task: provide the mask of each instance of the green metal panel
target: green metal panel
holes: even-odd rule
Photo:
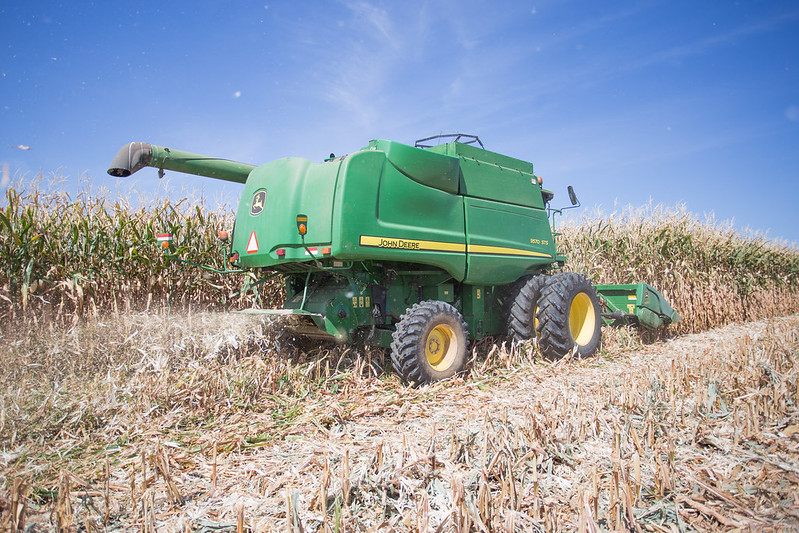
[[[499,285],[515,281],[527,271],[545,267],[554,261],[555,247],[547,217],[544,210],[511,205],[483,199],[465,198],[468,260],[466,283]]]
[[[463,285],[460,297],[462,304],[462,313],[471,338],[480,339],[488,335],[504,334],[505,330],[505,320],[500,311],[497,304],[495,288],[491,286],[475,285]]]
[[[450,143],[429,149],[459,158],[461,171],[459,193],[471,197],[489,199],[507,203],[543,209],[544,205],[540,187],[533,173],[533,167],[531,163],[469,145],[458,143]]]
[[[283,308],[299,313],[309,313],[319,329],[328,333],[341,342],[350,340],[357,328],[374,323],[372,312],[373,305],[371,291],[368,286],[360,282],[355,277],[333,276],[323,273],[315,273],[311,275],[298,275],[288,276],[286,285],[287,297]],[[301,290],[294,289],[301,286]]]
[[[430,280],[425,280],[422,292],[422,300],[437,300],[449,303],[454,303],[456,298],[455,287],[450,278],[446,282],[440,283],[429,283]]]
[[[484,325],[487,307],[486,302],[486,291],[484,286],[467,285],[469,286],[463,286],[461,295],[462,301],[462,311],[470,336],[477,339],[482,338],[484,334]]]
[[[611,312],[616,311],[620,311],[626,314],[634,315],[638,300],[637,296],[638,284],[619,284],[617,285],[597,285],[596,288],[599,294],[605,301]]]
[[[297,229],[296,218],[299,214],[307,215],[307,234],[304,240],[306,246],[317,248],[331,243],[334,194],[338,172],[341,162],[337,160],[324,163],[315,163],[299,158],[285,158],[262,165],[252,171],[241,195],[236,220],[232,250],[239,254],[238,266],[247,267],[267,267],[294,261],[309,261],[311,258]],[[285,256],[281,258],[276,253],[279,248],[285,250]]]
[[[398,142],[382,140],[371,141],[367,149],[382,150],[391,164],[410,179],[431,187],[455,194],[459,192],[459,162],[457,158],[409,146]]]
[[[161,169],[168,169],[181,172],[241,183],[245,183],[250,172],[256,167],[252,165],[241,163],[219,158],[215,158],[151,145],[153,150],[150,166]]]
[[[466,268],[466,251],[462,197],[420,183],[407,177],[386,160],[382,151],[361,151],[346,158],[343,162],[336,195],[333,228],[333,255],[341,259],[398,261],[430,265],[442,268],[457,280],[463,280]]]
[[[474,145],[452,142],[431,147],[425,151],[440,153],[464,159],[478,160],[510,169],[520,170],[529,173],[533,173],[533,167],[532,163],[505,155],[480,148]]]
[[[679,322],[682,317],[670,306],[666,300],[657,290],[645,283],[609,285],[597,285],[596,290],[605,301],[610,311],[620,312],[629,316],[635,316],[640,325],[651,329],[655,329],[661,326]],[[626,322],[626,317],[618,318],[606,317],[606,321],[613,323],[617,321]]]
[[[436,292],[435,299],[446,302],[451,303],[455,302],[455,295],[454,284],[450,283],[446,283],[442,284],[436,285]]]
[[[401,270],[401,264],[382,264],[391,274],[381,283],[387,286],[386,300],[384,309],[388,323],[398,320],[403,313],[413,304],[426,299],[436,299],[443,292],[438,286],[455,288],[451,277],[444,271],[434,269],[426,270],[417,270],[413,269]]]
[[[641,296],[638,305],[640,311],[637,313],[642,323],[654,323],[653,315],[662,321],[666,326],[670,323],[678,323],[681,319],[680,315],[669,305],[665,298],[656,289],[645,283],[639,283]]]

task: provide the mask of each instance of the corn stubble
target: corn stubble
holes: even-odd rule
[[[574,270],[584,271],[598,283],[646,281],[659,288],[684,318],[678,332],[696,332],[653,344],[629,327],[606,332],[603,354],[587,360],[544,361],[532,345],[512,350],[487,338],[473,346],[466,376],[417,389],[405,388],[388,370],[389,360],[381,350],[323,345],[303,352],[279,324],[264,318],[215,312],[252,304],[251,297],[228,298],[245,281],[208,279],[165,260],[153,246],[132,247],[132,235],[151,242],[165,220],[175,225],[178,245],[204,250],[210,263],[216,229],[230,224],[224,213],[213,215],[186,203],[139,210],[105,200],[11,192],[3,215],[4,263],[2,290],[5,352],[0,372],[0,530],[22,531],[28,528],[101,531],[562,531],[789,530],[799,528],[799,317],[753,319],[797,312],[797,251],[757,238],[743,238],[725,227],[701,222],[683,212],[649,208],[566,228],[561,239]],[[75,251],[106,223],[104,236],[96,239],[93,255]],[[280,301],[276,287],[262,301]],[[112,228],[125,243],[113,246]]]

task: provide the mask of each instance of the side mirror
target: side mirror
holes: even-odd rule
[[[567,189],[569,198],[572,205],[572,206],[576,206],[579,205],[579,201],[573,188],[570,184]]]

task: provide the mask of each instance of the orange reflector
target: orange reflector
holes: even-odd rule
[[[304,236],[307,232],[307,225],[308,219],[307,215],[302,214],[298,214],[296,218],[297,225],[300,236]]]
[[[330,255],[331,253],[331,247],[323,247],[321,250],[322,255]]]
[[[162,249],[163,248],[168,248],[170,244],[170,242],[166,240],[165,240],[161,242]]]
[[[228,232],[224,230],[221,230],[218,235],[219,239],[224,241],[228,240]]]
[[[276,255],[279,257],[284,257],[286,252],[286,250],[284,249],[277,249],[276,251]]]

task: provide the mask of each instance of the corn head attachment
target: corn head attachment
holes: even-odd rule
[[[596,289],[602,301],[610,311],[603,314],[603,318],[609,325],[637,324],[648,329],[656,329],[660,327],[678,323],[681,319],[680,315],[668,304],[666,300],[657,290],[645,283],[612,285],[597,285]]]

